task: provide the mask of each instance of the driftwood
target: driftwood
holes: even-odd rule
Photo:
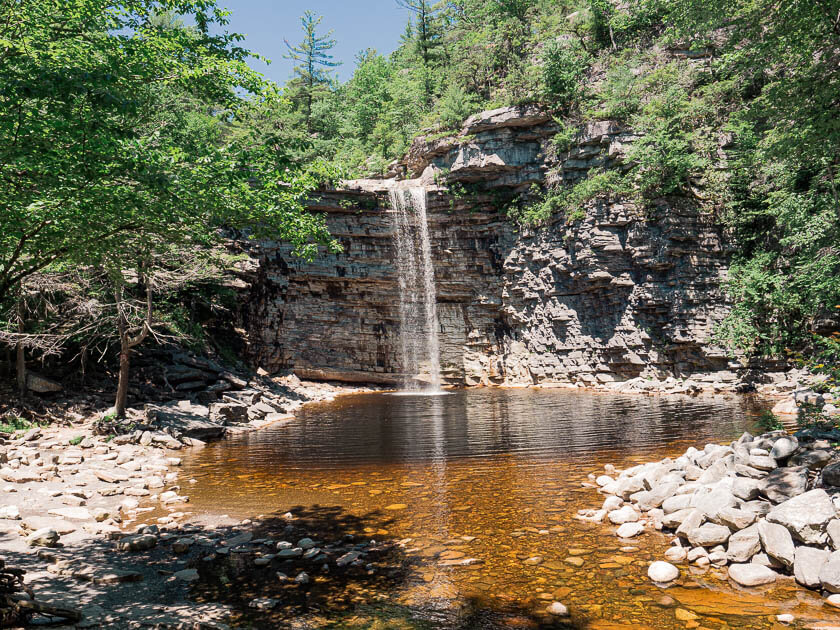
[[[40,614],[55,617],[60,617],[74,622],[81,620],[82,614],[78,610],[56,606],[36,601],[32,590],[24,585],[25,570],[5,566],[5,561],[0,558],[0,628],[16,627],[27,624],[33,615]]]

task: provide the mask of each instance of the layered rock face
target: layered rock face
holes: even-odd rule
[[[624,148],[634,137],[611,122],[597,123],[582,130],[571,149],[559,156],[550,140],[557,129],[548,117],[536,111],[518,108],[487,112],[469,119],[459,137],[417,141],[399,169],[429,189],[427,210],[435,270],[444,382],[455,384],[609,383],[641,377],[693,377],[725,381],[734,379],[723,353],[711,344],[712,327],[727,313],[722,285],[727,270],[727,249],[717,227],[688,202],[663,202],[656,210],[643,214],[629,204],[596,202],[584,208],[585,218],[570,224],[562,216],[536,230],[521,230],[504,215],[503,207],[515,194],[547,180],[574,181],[592,167],[621,168]],[[403,379],[400,357],[398,291],[393,236],[393,217],[387,201],[388,180],[348,182],[346,189],[324,193],[311,209],[325,213],[330,229],[345,248],[339,255],[324,254],[310,264],[292,257],[287,246],[263,242],[255,253],[259,261],[245,318],[255,363],[270,371],[293,368],[300,377],[390,383]]]

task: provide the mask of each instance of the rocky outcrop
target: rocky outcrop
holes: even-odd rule
[[[628,203],[596,201],[583,208],[584,217],[570,224],[561,216],[537,230],[519,230],[503,210],[516,195],[548,180],[571,182],[595,167],[622,168],[625,149],[635,136],[611,121],[595,123],[582,128],[570,149],[560,154],[551,141],[557,126],[547,115],[526,107],[485,112],[468,120],[461,135],[445,138],[419,138],[400,168],[429,189],[428,216],[435,270],[444,380],[453,384],[501,384],[645,382],[646,378],[695,379],[717,387],[736,381],[738,370],[712,342],[713,327],[727,312],[722,282],[726,279],[728,248],[718,227],[687,200],[661,200],[656,208],[643,213]],[[345,248],[341,254],[323,254],[311,263],[293,257],[285,244],[264,242],[253,252],[259,263],[253,275],[245,320],[253,361],[270,372],[290,368],[303,378],[394,383],[402,378],[399,351],[398,287],[394,264],[392,215],[386,193],[393,181],[348,181],[345,189],[324,192],[310,209],[325,213],[330,230]],[[685,389],[679,379],[672,386]]]

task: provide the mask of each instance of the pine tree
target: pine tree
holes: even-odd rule
[[[396,0],[399,6],[408,10],[415,15],[416,23],[413,34],[416,42],[416,48],[423,65],[423,79],[424,95],[427,107],[431,105],[433,88],[432,83],[432,69],[434,64],[438,59],[437,51],[442,44],[442,35],[438,17],[438,11],[429,0]]]
[[[306,11],[301,18],[301,25],[305,35],[303,41],[295,47],[286,40],[285,41],[289,53],[283,57],[300,63],[294,67],[294,73],[302,80],[304,94],[307,131],[312,133],[312,106],[316,89],[330,81],[329,68],[340,66],[341,62],[332,62],[333,56],[326,53],[335,47],[337,41],[331,38],[333,30],[320,37],[316,31],[324,16],[316,16],[310,11]]]

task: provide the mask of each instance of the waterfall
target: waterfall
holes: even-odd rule
[[[399,305],[403,369],[407,377],[406,388],[417,389],[417,381],[426,380],[432,390],[440,390],[440,357],[435,282],[427,218],[427,195],[425,187],[416,187],[400,189],[393,187],[389,191],[395,226],[396,263],[399,282]]]

